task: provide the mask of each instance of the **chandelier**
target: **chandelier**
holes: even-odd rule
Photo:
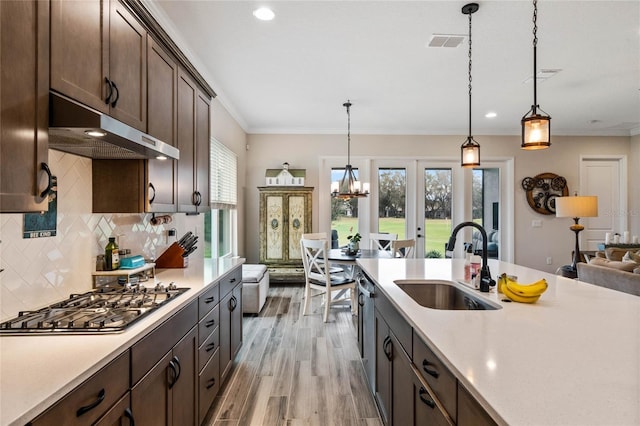
[[[362,184],[356,177],[351,164],[350,163],[350,111],[351,103],[349,100],[342,105],[346,108],[348,119],[348,129],[347,140],[348,144],[347,155],[347,162],[344,174],[341,180],[339,181],[332,182],[331,189],[331,195],[336,198],[347,201],[353,198],[361,198],[366,197],[369,193],[369,184],[367,183]]]

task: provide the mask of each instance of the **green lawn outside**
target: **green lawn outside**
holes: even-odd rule
[[[451,220],[445,219],[432,219],[430,220],[425,220],[426,252],[434,250],[439,252],[444,258],[444,247],[449,238],[452,229]],[[352,234],[357,231],[357,218],[351,218],[343,217],[338,220],[332,222],[332,229],[336,229],[338,232],[340,246],[346,245],[348,241],[347,236]],[[380,218],[379,232],[397,233],[400,239],[405,239],[405,219],[401,218]],[[353,227],[353,231],[349,230]]]

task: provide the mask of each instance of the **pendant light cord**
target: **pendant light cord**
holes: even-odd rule
[[[537,34],[537,0],[533,0],[534,9],[533,18],[533,66],[534,70],[533,75],[534,99],[533,109],[533,113],[536,114],[538,105],[537,102],[537,48],[537,41],[538,43]]]
[[[470,139],[472,137],[471,132],[472,127],[471,123],[472,117],[472,110],[471,106],[472,100],[472,13],[469,13],[469,39],[468,44],[469,48],[468,57],[469,61],[468,70],[468,77],[469,83],[468,87],[469,93],[468,91],[469,101],[469,130],[468,134]]]
[[[345,104],[342,105],[346,107],[346,108],[348,119],[348,159],[347,164],[350,164],[350,108],[351,104],[349,99]]]

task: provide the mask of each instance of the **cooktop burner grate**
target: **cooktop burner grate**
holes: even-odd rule
[[[189,288],[178,288],[173,283],[165,287],[160,283],[154,288],[148,289],[143,286],[138,286],[119,289],[102,289],[81,294],[73,294],[65,300],[35,311],[22,311],[16,317],[0,324],[0,334],[26,334],[39,333],[43,334],[66,333],[113,333],[120,332],[143,316],[170,301],[185,292]]]

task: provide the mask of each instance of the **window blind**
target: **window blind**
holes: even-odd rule
[[[236,154],[215,138],[211,138],[210,161],[210,180],[211,207],[214,209],[235,209],[237,202],[237,158]]]

